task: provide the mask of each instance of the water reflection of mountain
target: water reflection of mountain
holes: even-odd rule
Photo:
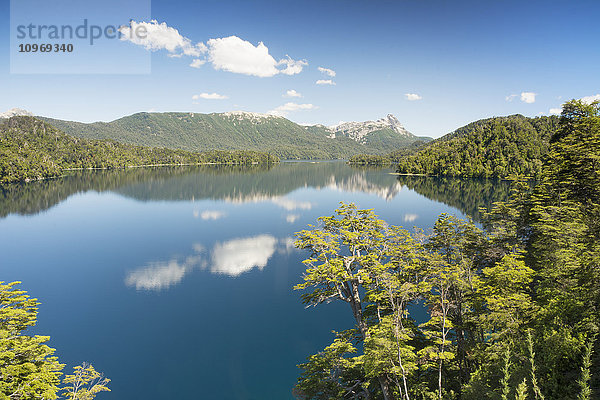
[[[356,171],[341,162],[323,162],[319,163],[284,163],[274,166],[253,166],[249,167],[219,166],[186,167],[170,168],[150,168],[113,171],[75,171],[67,176],[57,179],[19,184],[0,186],[0,218],[12,214],[34,214],[45,210],[65,200],[73,194],[89,191],[103,192],[110,191],[142,201],[167,201],[209,199],[236,202],[245,202],[273,200],[299,188],[306,187],[324,188],[328,187],[342,190],[363,191],[389,197],[389,193],[397,191],[395,180],[390,175],[376,171]]]
[[[479,207],[490,208],[493,202],[504,201],[508,200],[510,189],[510,183],[506,181],[483,179],[469,179],[443,178],[419,176],[398,176],[397,179],[400,185],[405,186],[414,191],[432,200],[438,201],[458,209],[465,214],[470,215],[474,220],[479,221],[480,217]]]
[[[342,162],[302,162],[298,163],[282,163],[269,169],[250,174],[245,171],[234,171],[219,169],[207,169],[200,172],[176,176],[171,179],[156,180],[150,185],[144,182],[119,188],[118,193],[143,201],[152,200],[197,200],[202,199],[223,200],[236,203],[241,203],[271,200],[285,195],[299,188],[312,187],[317,189],[328,188],[350,191],[358,191],[382,196],[391,199],[401,187],[391,175],[381,171],[352,169]]]
[[[66,176],[60,178],[26,183],[19,183],[4,185],[0,185],[0,218],[12,214],[30,215],[46,210],[63,201],[75,194],[90,191],[104,192],[140,182],[151,182],[156,179],[168,179],[179,174],[190,173],[186,168],[146,168],[144,169],[132,169],[124,171],[108,171],[104,170],[94,171],[73,171]]]
[[[297,189],[308,187],[368,193],[391,201],[405,185],[427,197],[455,207],[477,219],[479,206],[489,206],[491,202],[505,199],[508,193],[508,185],[502,182],[479,180],[465,180],[402,176],[397,179],[388,173],[389,169],[351,168],[341,162],[299,163],[283,163],[271,167],[263,166],[242,167],[220,166],[133,169],[121,171],[77,171],[60,179],[0,186],[0,218],[12,214],[34,214],[52,207],[74,194],[89,191],[103,192],[110,191],[141,201],[170,201],[212,199],[240,203],[266,201],[280,202],[282,207],[287,208],[283,196]]]

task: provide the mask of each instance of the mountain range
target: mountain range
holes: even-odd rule
[[[42,120],[48,124],[42,131],[57,129],[68,134],[61,138],[65,144],[60,150],[60,160],[66,157],[65,149],[73,145],[68,138],[83,140],[78,146],[93,147],[99,152],[101,161],[111,160],[109,164],[124,162],[124,158],[116,155],[120,150],[130,155],[129,164],[151,159],[153,163],[182,163],[181,158],[196,160],[197,156],[189,154],[178,154],[176,162],[164,148],[193,152],[245,150],[291,159],[339,159],[350,158],[351,162],[362,164],[397,164],[398,173],[446,176],[509,178],[516,175],[534,177],[540,174],[543,156],[547,153],[550,139],[558,124],[558,116],[529,118],[521,115],[489,118],[473,122],[435,140],[416,136],[405,129],[398,119],[390,114],[376,121],[344,122],[334,126],[314,125],[302,126],[280,116],[237,111],[233,112],[205,114],[189,113],[138,113],[109,122],[82,123],[41,117],[34,118],[19,116],[31,114],[24,110],[14,109],[0,115],[0,118]],[[31,147],[16,145],[25,135],[8,136],[0,142],[0,147],[13,155]],[[130,145],[145,146],[145,149],[115,148],[114,142]],[[214,153],[215,158],[229,160],[230,155]],[[108,141],[108,145],[100,143],[85,142],[90,139]],[[28,161],[18,157],[19,165],[26,166]],[[257,157],[245,153],[244,157]],[[81,151],[72,147],[71,152]],[[240,155],[233,155],[236,161]]]
[[[59,176],[69,169],[98,168],[104,169],[127,168],[134,166],[180,165],[220,164],[239,165],[249,165],[280,162],[278,158],[269,153],[245,150],[225,151],[214,150],[203,152],[188,152],[183,150],[131,145],[110,140],[85,139],[67,135],[46,122],[32,116],[13,116],[8,119],[0,119],[0,184],[44,179]]]
[[[204,114],[186,112],[149,113],[144,112],[131,115],[109,122],[84,123],[39,117],[69,135],[89,139],[110,139],[124,143],[155,147],[165,147],[196,152],[210,150],[248,150],[265,151],[283,158],[294,159],[344,159],[361,153],[383,154],[399,149],[411,146],[416,142],[426,142],[432,138],[416,136],[405,129],[396,117],[391,114],[377,121],[355,122],[348,122],[329,127],[322,125],[303,126],[279,116],[238,111]]]

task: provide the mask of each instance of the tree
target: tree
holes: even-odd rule
[[[46,336],[28,336],[26,330],[36,324],[39,303],[36,299],[28,297],[27,292],[16,288],[21,282],[6,283],[0,280],[0,400],[51,399],[57,399],[59,391],[65,391],[69,400],[92,400],[98,392],[109,390],[106,386],[109,381],[100,374],[90,365],[85,363],[81,366],[75,367],[75,375],[69,375],[62,381],[70,387],[59,389],[61,372],[65,364],[60,364],[57,357],[53,356],[55,350],[46,345],[50,338]]]
[[[64,365],[59,363],[57,357],[53,356],[54,350],[46,345],[50,338],[46,336],[29,336],[25,334],[26,329],[35,326],[39,303],[27,295],[25,291],[15,288],[20,282],[5,283],[0,280],[0,399],[20,400],[33,398],[50,399],[56,399],[58,390],[59,378]]]
[[[74,375],[68,375],[64,378],[63,383],[69,385],[63,389],[68,400],[91,400],[95,398],[96,394],[102,391],[110,391],[107,386],[110,381],[108,378],[104,378],[102,374],[96,371],[92,365],[84,362],[81,366],[74,367]]]
[[[359,210],[353,205],[342,204],[334,216],[319,218],[320,226],[298,233],[297,246],[311,251],[304,280],[296,289],[312,289],[302,297],[309,306],[338,299],[349,303],[356,327],[339,335],[334,344],[302,366],[305,372],[297,387],[310,383],[322,390],[322,383],[334,383],[338,394],[321,397],[322,391],[305,399],[359,398],[386,399],[459,399],[463,400],[533,398],[537,400],[594,399],[600,385],[600,362],[594,339],[600,329],[600,147],[600,103],[585,104],[577,100],[566,104],[541,172],[540,183],[516,181],[509,201],[494,204],[484,219],[485,232],[470,222],[446,215],[439,216],[431,235],[413,234],[379,220],[371,210]],[[416,321],[411,316],[414,307],[425,308],[427,313]],[[445,160],[460,160],[455,154],[441,154]],[[499,128],[494,134],[501,140],[507,132]],[[469,167],[477,174],[480,168],[474,165]]]
[[[336,299],[349,303],[356,325],[356,330],[362,341],[370,338],[369,324],[364,315],[364,289],[369,290],[375,282],[374,272],[380,267],[389,251],[386,234],[386,224],[381,220],[377,219],[372,210],[358,210],[354,204],[342,204],[336,211],[337,216],[319,218],[322,227],[298,232],[296,246],[310,251],[311,257],[303,262],[308,266],[304,277],[304,283],[297,285],[294,289],[303,289],[312,288],[312,292],[302,294],[303,303],[313,306]],[[377,378],[385,400],[392,399],[389,377],[382,372]]]
[[[528,258],[531,262],[531,267],[539,273],[536,288],[537,302],[541,306],[536,318],[538,326],[545,331],[543,337],[546,345],[538,353],[546,359],[539,371],[548,376],[545,383],[550,396],[559,396],[575,391],[578,372],[573,366],[578,364],[587,340],[600,330],[600,320],[598,310],[600,306],[600,197],[600,106],[598,102],[587,104],[581,101],[574,100],[564,104],[557,132],[553,135],[542,181],[536,186],[531,196],[529,218],[532,233],[528,245]]]
[[[369,383],[363,374],[361,357],[347,357],[347,355],[356,353],[357,349],[344,334],[338,334],[333,343],[322,351],[309,357],[307,362],[299,366],[303,371],[293,392],[297,399],[311,399],[326,400],[351,398],[356,399],[366,399],[370,398]]]
[[[337,373],[334,388],[355,387],[357,382],[373,396],[388,399],[400,398],[409,400],[413,394],[431,395],[433,390],[428,380],[414,381],[416,372],[431,378],[431,360],[435,362],[439,397],[443,391],[441,385],[443,359],[453,359],[454,354],[447,351],[448,337],[452,324],[448,316],[449,280],[436,280],[432,277],[439,275],[442,256],[423,247],[420,232],[413,235],[401,228],[387,225],[370,210],[360,210],[353,204],[341,204],[334,216],[319,218],[320,226],[299,232],[296,246],[310,251],[311,256],[303,262],[308,266],[303,281],[295,289],[312,289],[301,296],[307,305],[316,305],[338,299],[349,304],[356,327],[343,333],[344,341],[330,347],[301,366],[304,370],[297,388],[307,398],[322,399],[321,394],[331,390],[331,379],[315,379],[320,364],[322,376],[332,376],[329,372],[338,368],[362,377],[351,382],[339,380],[348,374]],[[409,307],[424,298],[433,299],[441,286],[445,297],[441,304],[446,316],[441,319],[436,315],[430,324],[419,327],[409,315]],[[364,353],[342,362],[340,352],[331,358],[332,349],[341,349],[338,344],[345,343],[348,347],[351,340],[361,344]],[[375,381],[379,389],[375,390]]]
[[[457,378],[461,384],[467,381],[471,368],[467,355],[475,340],[475,329],[473,316],[476,306],[476,291],[480,283],[480,277],[477,270],[480,266],[486,239],[482,231],[474,225],[472,221],[465,221],[451,215],[441,214],[433,227],[433,232],[425,246],[431,251],[431,260],[425,273],[430,287],[425,295],[431,310],[431,320],[425,325],[430,335],[434,334],[431,328],[435,327],[439,331],[438,346],[438,393],[441,397],[441,374],[444,358],[457,358],[459,374]],[[446,339],[451,332],[455,335],[456,354],[445,351],[449,343]]]

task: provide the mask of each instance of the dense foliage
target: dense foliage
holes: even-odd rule
[[[60,388],[60,376],[65,364],[60,364],[57,357],[53,355],[55,350],[51,348],[46,344],[49,340],[49,336],[27,335],[27,329],[36,325],[39,302],[35,299],[29,297],[26,292],[17,288],[19,282],[5,283],[0,280],[0,400],[55,399],[59,398],[60,392],[64,391],[66,400],[92,400],[100,391],[109,391],[107,385],[110,380],[105,378],[90,365],[85,363],[74,368],[74,374],[65,376],[63,383],[67,386]]]
[[[202,153],[191,153],[185,151],[127,145],[111,141],[91,140],[72,137],[61,132],[49,124],[32,117],[14,117],[0,124],[0,183],[41,179],[61,175],[65,169],[80,168],[120,168],[132,166],[197,164],[210,163],[235,164],[270,163],[279,161],[276,157],[268,154],[251,151],[213,151]]]
[[[533,188],[523,181],[515,181],[510,200],[496,203],[483,220],[484,229],[450,215],[441,215],[429,235],[388,225],[371,211],[343,204],[332,217],[320,217],[320,225],[298,233],[296,246],[310,251],[304,281],[295,288],[305,290],[302,301],[311,306],[339,299],[348,303],[355,327],[336,334],[333,343],[301,365],[302,372],[294,392],[298,399],[554,399],[590,400],[600,396],[600,360],[596,338],[600,323],[600,105],[573,101],[564,105],[559,127],[550,140],[550,150],[541,172],[541,181]]]
[[[416,154],[399,160],[397,171],[401,173],[434,175],[443,176],[484,177],[507,178],[515,175],[533,177],[537,177],[541,175],[543,158],[548,150],[550,138],[557,128],[558,117],[545,117],[529,118],[519,115],[504,117],[498,117],[477,121],[460,128],[454,132],[430,143]]]

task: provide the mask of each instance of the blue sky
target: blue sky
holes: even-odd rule
[[[112,41],[113,58],[100,57],[103,42],[89,48],[77,42],[79,53],[69,57],[56,57],[58,70],[72,67],[77,56],[107,68],[103,73],[50,73],[34,74],[10,73],[11,34],[9,1],[2,0],[0,7],[0,112],[17,106],[35,114],[78,121],[107,121],[140,111],[189,111],[206,113],[236,110],[279,113],[296,122],[330,124],[377,119],[391,112],[414,134],[438,137],[479,118],[519,113],[528,116],[547,115],[567,100],[600,94],[600,49],[597,26],[600,15],[600,1],[590,1],[376,1],[329,0],[313,1],[212,1],[152,0],[150,18],[143,11],[131,17],[138,23],[161,25],[146,42]],[[98,4],[88,3],[89,7],[56,8],[61,17],[74,21],[103,17],[110,19],[111,11],[97,12]],[[108,65],[131,65],[128,56],[152,59],[149,73],[116,74]],[[38,54],[31,65],[35,67],[45,64]],[[187,45],[166,49],[175,39]],[[319,70],[319,66],[335,71],[335,77]],[[291,89],[303,97],[286,96]],[[315,83],[330,80],[336,85]],[[260,41],[269,52],[259,50]],[[199,69],[190,66],[196,59]],[[172,36],[175,29],[179,39]]]

